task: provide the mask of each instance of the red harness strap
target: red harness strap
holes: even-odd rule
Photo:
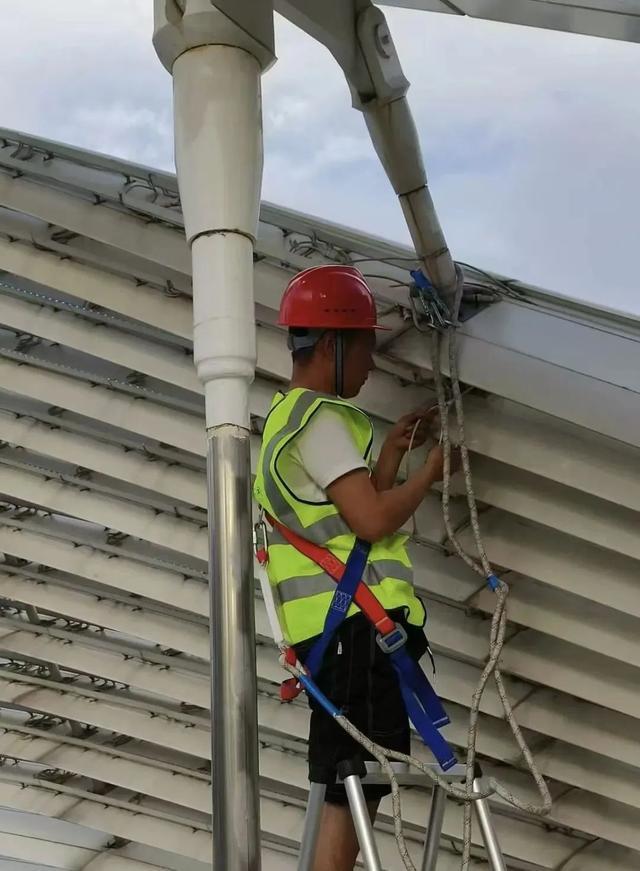
[[[345,570],[345,564],[331,553],[328,549],[309,541],[291,530],[270,515],[264,514],[270,525],[280,533],[285,540],[299,552],[321,567],[325,573],[337,583],[341,580]],[[354,597],[355,603],[381,636],[385,636],[396,630],[396,625],[364,581],[360,581]],[[282,683],[280,692],[281,700],[287,702],[296,698],[303,689],[295,678],[289,678]],[[297,658],[292,647],[287,650],[287,661],[295,665]],[[258,556],[261,562],[267,562],[267,552],[263,550]]]
[[[341,580],[345,570],[345,564],[331,553],[328,549],[309,541],[291,530],[274,518],[266,514],[269,522],[283,537],[288,543],[305,556],[322,568],[324,572],[337,583]],[[360,581],[354,597],[355,602],[380,635],[384,636],[394,631],[396,626],[373,593],[364,582]]]
[[[328,549],[309,541],[291,530],[266,513],[267,519],[272,527],[277,530],[288,543],[305,556],[322,568],[325,573],[337,583],[341,580],[345,570],[345,564],[331,553]],[[361,580],[354,596],[355,602],[380,635],[386,635],[396,628],[395,623],[390,619],[385,610],[368,587]],[[281,683],[280,696],[282,701],[289,702],[296,698],[302,690],[301,684],[293,677]],[[289,647],[286,654],[287,662],[295,665],[297,658],[293,648]]]

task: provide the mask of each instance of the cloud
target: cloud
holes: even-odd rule
[[[0,98],[2,125],[71,144],[169,168],[172,161],[172,141],[171,79],[158,62],[151,41],[153,24],[152,5],[148,0],[55,0],[24,0],[3,17],[3,50],[0,59]]]
[[[640,312],[633,260],[638,232],[640,125],[640,46],[406,10],[388,10],[388,16],[411,88],[409,95],[424,148],[430,183],[448,239],[457,257],[566,294]],[[0,100],[3,125],[164,168],[173,166],[171,84],[151,45],[152,5],[148,0],[23,0],[3,21],[3,52],[0,58]],[[326,50],[281,18],[277,23],[278,63],[264,76],[265,198],[379,235],[406,241],[407,235],[400,209],[370,145],[362,117],[350,108],[350,95],[344,77]]]

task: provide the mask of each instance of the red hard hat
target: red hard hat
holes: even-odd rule
[[[288,284],[281,302],[278,321],[281,326],[317,329],[388,329],[377,324],[377,315],[374,299],[361,272],[353,266],[334,264],[311,267],[296,275]]]

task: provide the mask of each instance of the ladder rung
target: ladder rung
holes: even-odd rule
[[[424,773],[412,768],[405,763],[393,762],[391,764],[399,784],[403,786],[413,786],[428,787],[432,786],[432,780]],[[366,776],[360,779],[363,785],[379,785],[388,783],[388,779],[378,762],[367,761],[365,764],[367,772]],[[466,769],[464,764],[457,764],[444,773],[437,763],[428,763],[427,767],[447,781],[458,782],[466,778]]]

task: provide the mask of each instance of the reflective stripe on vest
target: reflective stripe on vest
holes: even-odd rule
[[[344,562],[352,549],[355,537],[330,500],[312,502],[299,498],[289,485],[290,457],[289,449],[293,441],[321,408],[329,406],[340,413],[364,460],[369,464],[372,444],[372,425],[366,414],[348,403],[335,397],[297,388],[285,395],[277,393],[265,423],[262,447],[258,464],[254,492],[257,502],[283,524],[305,538],[330,550]],[[268,572],[273,586],[283,631],[288,642],[294,644],[319,634],[336,585],[315,563],[290,546],[275,530],[270,534]],[[421,626],[424,622],[424,610],[412,588],[412,567],[405,547],[406,535],[389,536],[373,545],[363,579],[386,609],[404,608],[411,623]],[[359,611],[353,605],[348,615]]]

